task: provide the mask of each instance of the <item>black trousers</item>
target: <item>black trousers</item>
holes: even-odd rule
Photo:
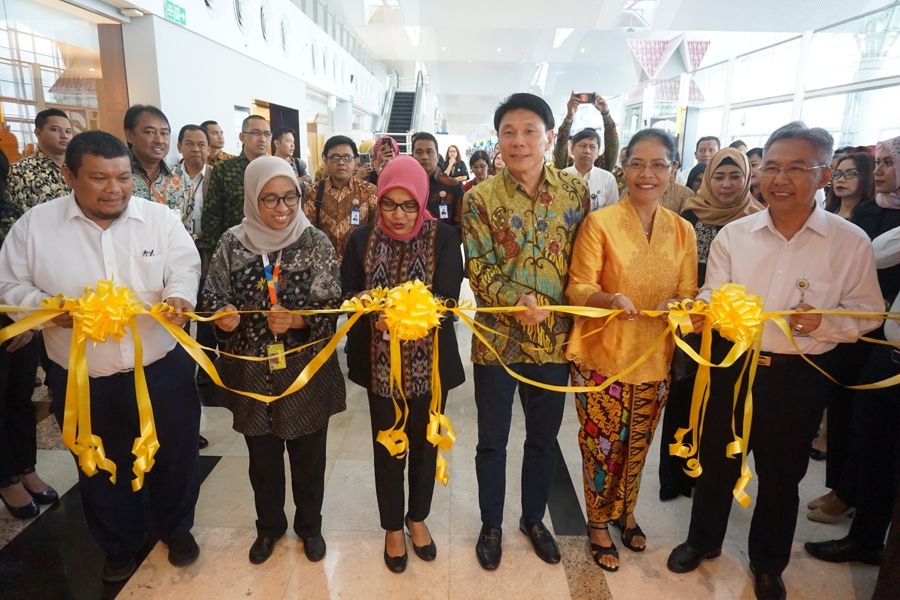
[[[827,434],[826,487],[836,492],[838,497],[847,504],[855,505],[857,479],[858,459],[853,430],[853,422],[855,410],[855,391],[842,387],[837,387],[834,394],[829,397],[826,414]],[[834,365],[832,375],[840,382],[850,386],[861,382],[860,375],[866,365],[872,345],[865,342],[838,344],[833,353],[832,364]]]
[[[672,381],[668,400],[664,409],[661,431],[659,467],[659,480],[661,488],[675,488],[680,492],[690,488],[694,485],[694,479],[684,472],[685,459],[670,454],[669,444],[673,443],[677,429],[686,427],[689,421],[691,400],[695,377],[691,376],[679,381]]]
[[[556,466],[557,438],[564,411],[565,393],[547,390],[522,383],[511,376],[499,365],[477,365],[473,366],[478,425],[478,440],[475,459],[481,517],[483,525],[500,528],[502,524],[505,500],[507,447],[515,393],[517,388],[525,417],[525,437],[521,481],[522,516],[528,526],[543,520]],[[569,363],[535,364],[516,363],[509,366],[516,372],[533,380],[556,385],[566,385],[569,379]]]
[[[799,505],[798,485],[807,471],[810,445],[814,438],[828,397],[834,390],[834,386],[798,356],[775,355],[771,366],[759,366],[753,388],[753,413],[749,449],[753,452],[758,488],[749,536],[749,559],[758,572],[778,575],[788,566]],[[724,541],[733,499],[732,490],[740,471],[740,460],[726,458],[725,447],[731,440],[731,423],[733,387],[740,373],[741,361],[732,368],[713,370],[711,393],[700,452],[703,471],[696,484],[688,538],[690,544],[704,553],[719,549]],[[742,426],[744,389],[742,388],[735,419],[738,434]],[[828,371],[829,362],[827,354],[810,357]]]
[[[160,447],[151,471],[146,474],[143,489],[136,493],[131,488],[132,445],[140,432],[133,371],[90,379],[92,432],[102,438],[107,457],[117,464],[116,484],[111,484],[107,472],[99,471],[91,478],[78,469],[79,489],[89,530],[103,550],[112,556],[123,557],[133,555],[143,546],[151,525],[146,522],[142,496],[148,495],[153,529],[166,543],[189,532],[194,522],[194,513],[199,491],[198,448],[200,405],[194,374],[194,363],[179,345],[164,357],[144,368]],[[52,408],[59,424],[63,423],[67,370],[52,362],[47,375],[47,384],[53,395]]]
[[[287,530],[287,521],[284,509],[286,489],[284,462],[284,453],[287,448],[290,465],[292,493],[296,508],[293,527],[298,536],[304,540],[321,534],[321,513],[324,494],[324,483],[327,431],[327,425],[319,431],[290,440],[284,440],[272,434],[245,437],[249,453],[249,475],[254,494],[254,498],[257,515],[256,528],[260,536],[278,537]]]
[[[36,427],[34,407],[31,400],[34,389],[35,376],[40,356],[40,346],[36,336],[25,346],[12,353],[7,351],[8,342],[0,346],[0,486],[15,482],[18,475],[33,471],[36,463]]]
[[[872,600],[896,600],[900,586],[900,485],[896,485],[896,491],[894,499],[893,517],[890,532],[883,556],[882,562]]]
[[[900,388],[895,387],[857,392],[854,415],[855,438],[858,455],[856,510],[849,535],[863,548],[877,549],[882,547],[890,520],[895,493],[900,487]],[[867,383],[884,379],[900,373],[900,351],[881,346],[874,348],[861,379]]]
[[[425,439],[429,416],[430,396],[420,396],[407,399],[409,411],[405,430],[409,442],[407,455],[403,458],[392,457],[384,446],[374,439],[378,431],[387,429],[395,423],[394,400],[369,392],[368,397],[373,441],[376,493],[381,527],[387,531],[403,530],[404,517],[417,522],[425,520],[430,513],[434,489],[437,448]],[[404,494],[404,473],[409,462],[408,477],[409,500],[407,509]],[[441,404],[442,412],[448,394],[443,390]]]

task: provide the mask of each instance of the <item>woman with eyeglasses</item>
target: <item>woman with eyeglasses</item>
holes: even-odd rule
[[[884,194],[886,180],[893,170],[885,164],[891,162],[890,141],[878,144],[876,159],[864,152],[855,152],[841,157],[832,173],[832,185],[827,198],[826,209],[849,220],[864,230],[872,239],[900,225],[900,201],[892,207],[889,194]],[[829,492],[809,502],[807,516],[810,520],[832,524],[842,522],[857,503],[858,444],[852,433],[853,414],[862,407],[857,405],[855,392],[842,387],[829,400],[826,412],[828,443],[826,462],[826,486]],[[840,344],[836,350],[841,358],[835,362],[835,377],[843,383],[850,384],[866,382],[861,375],[870,357],[872,345],[864,341],[851,344]],[[900,266],[877,270],[882,293],[889,307],[900,289]],[[880,328],[868,336],[881,338],[884,330]],[[900,150],[900,138],[896,139]]]
[[[712,242],[720,230],[729,223],[764,209],[750,194],[750,166],[748,157],[737,149],[729,147],[717,152],[710,160],[701,177],[697,194],[686,201],[681,216],[693,225],[696,235],[698,259],[698,282],[703,282],[706,274],[707,260]],[[677,429],[684,426],[688,421],[696,367],[696,363],[679,353],[673,364],[671,388],[663,419],[662,432],[663,439],[667,441],[660,446],[659,478],[660,482],[659,500],[671,500],[681,495],[690,497],[692,493],[693,479],[684,472],[684,460],[669,454],[668,444],[673,438]]]
[[[669,182],[676,143],[668,133],[657,129],[646,129],[634,134],[627,147],[624,171],[628,186],[626,195],[616,204],[590,213],[582,224],[575,242],[566,295],[572,305],[622,310],[619,316],[604,326],[605,320],[577,317],[568,342],[567,358],[572,362],[572,383],[576,386],[597,386],[631,366],[666,328],[665,320],[644,316],[639,309],[664,310],[672,299],[692,298],[697,292],[697,249],[693,226],[659,204]],[[669,339],[643,363],[600,392],[575,393],[576,407],[581,426],[578,437],[583,459],[585,501],[589,520],[590,552],[595,562],[606,571],[619,570],[619,554],[607,528],[610,522],[620,528],[623,545],[636,552],[644,551],[647,540],[634,515],[645,460],[669,390],[669,371],[675,343]]]
[[[464,191],[468,191],[473,187],[487,180],[490,176],[490,158],[487,152],[483,150],[476,150],[470,158],[470,166],[474,177],[464,185]]]
[[[392,389],[389,376],[391,366],[390,337],[383,313],[365,317],[352,328],[347,341],[348,378],[367,390],[373,437],[375,482],[380,522],[385,532],[384,559],[388,569],[398,574],[406,569],[407,555],[403,528],[405,523],[416,556],[429,562],[436,558],[436,545],[425,523],[430,511],[434,486],[437,449],[425,439],[432,389],[432,355],[438,351],[443,411],[448,390],[461,385],[465,379],[452,321],[448,316],[441,320],[437,349],[431,334],[420,340],[401,342],[402,390]],[[464,273],[458,235],[453,227],[435,220],[426,209],[429,188],[428,177],[417,161],[410,156],[399,156],[388,163],[379,176],[377,198],[378,221],[360,228],[349,237],[341,268],[342,287],[346,297],[359,296],[376,287],[390,288],[408,281],[421,280],[438,298],[457,301]],[[409,412],[402,429],[408,437],[408,454],[393,458],[376,438],[379,431],[387,430],[395,424],[395,405],[404,401]],[[409,499],[404,499],[404,472],[407,460]]]
[[[290,310],[338,308],[342,300],[336,253],[326,234],[311,226],[299,205],[301,196],[296,175],[289,163],[278,157],[260,157],[249,163],[244,175],[244,217],[242,222],[224,233],[215,251],[201,296],[201,310],[221,314],[215,322],[219,348],[229,354],[272,358],[268,361],[247,361],[221,356],[219,370],[224,384],[232,389],[272,396],[282,394],[335,332],[335,315],[297,315]],[[225,405],[233,412],[233,429],[244,435],[249,454],[249,475],[255,498],[257,537],[249,551],[249,560],[256,565],[267,560],[288,525],[285,513],[285,447],[289,457],[293,497],[296,507],[292,528],[303,542],[305,554],[310,561],[320,561],[327,550],[321,532],[327,429],[330,416],[345,410],[345,384],[337,359],[333,354],[301,390],[268,404],[225,389],[221,391]],[[292,352],[295,348],[321,340],[312,346]],[[242,314],[234,311],[267,311]]]

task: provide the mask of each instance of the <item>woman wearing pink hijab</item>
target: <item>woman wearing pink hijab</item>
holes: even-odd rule
[[[416,554],[421,560],[430,561],[436,557],[436,546],[424,522],[430,511],[433,493],[437,449],[425,439],[431,395],[431,366],[434,351],[438,351],[443,411],[447,391],[462,384],[465,379],[452,321],[446,317],[440,325],[439,348],[433,348],[433,336],[402,343],[402,386],[409,412],[404,430],[409,440],[408,507],[404,497],[404,474],[407,458],[391,457],[385,447],[374,439],[378,431],[389,429],[395,422],[394,401],[399,391],[390,387],[390,341],[384,319],[377,314],[361,319],[349,333],[346,349],[350,380],[367,389],[373,436],[375,482],[381,525],[386,530],[384,560],[390,570],[399,574],[406,569],[407,555],[403,527],[405,521]],[[455,229],[434,219],[425,208],[429,189],[428,176],[416,160],[407,155],[392,159],[380,173],[378,181],[378,221],[360,227],[349,237],[341,267],[342,288],[346,297],[359,295],[375,287],[390,288],[407,281],[420,280],[439,298],[457,300],[464,274],[458,236]]]

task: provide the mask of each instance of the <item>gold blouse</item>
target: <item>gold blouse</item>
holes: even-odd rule
[[[618,203],[590,213],[583,222],[577,236],[570,265],[566,296],[571,305],[583,306],[594,292],[621,293],[629,298],[638,310],[654,310],[662,302],[671,298],[695,297],[697,290],[697,249],[694,229],[688,222],[667,209],[659,207],[654,216],[652,236],[648,239],[630,199],[626,196]],[[582,336],[599,328],[604,320],[577,316],[567,344],[566,357],[580,366],[608,376],[615,375],[632,364],[666,328],[665,320],[640,315],[633,321],[614,319],[602,330],[582,340]],[[624,383],[642,383],[663,380],[667,377],[675,344],[670,338],[643,364],[620,380]]]

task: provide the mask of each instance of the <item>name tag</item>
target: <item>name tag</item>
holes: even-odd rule
[[[350,215],[350,225],[360,225],[360,210],[357,208],[352,208]]]
[[[449,213],[448,206],[445,204],[440,204],[439,207],[439,211],[440,219],[448,219],[449,217]]]
[[[281,343],[275,343],[267,346],[267,355],[269,359],[268,363],[270,371],[280,370],[286,368],[286,359],[284,345]]]

